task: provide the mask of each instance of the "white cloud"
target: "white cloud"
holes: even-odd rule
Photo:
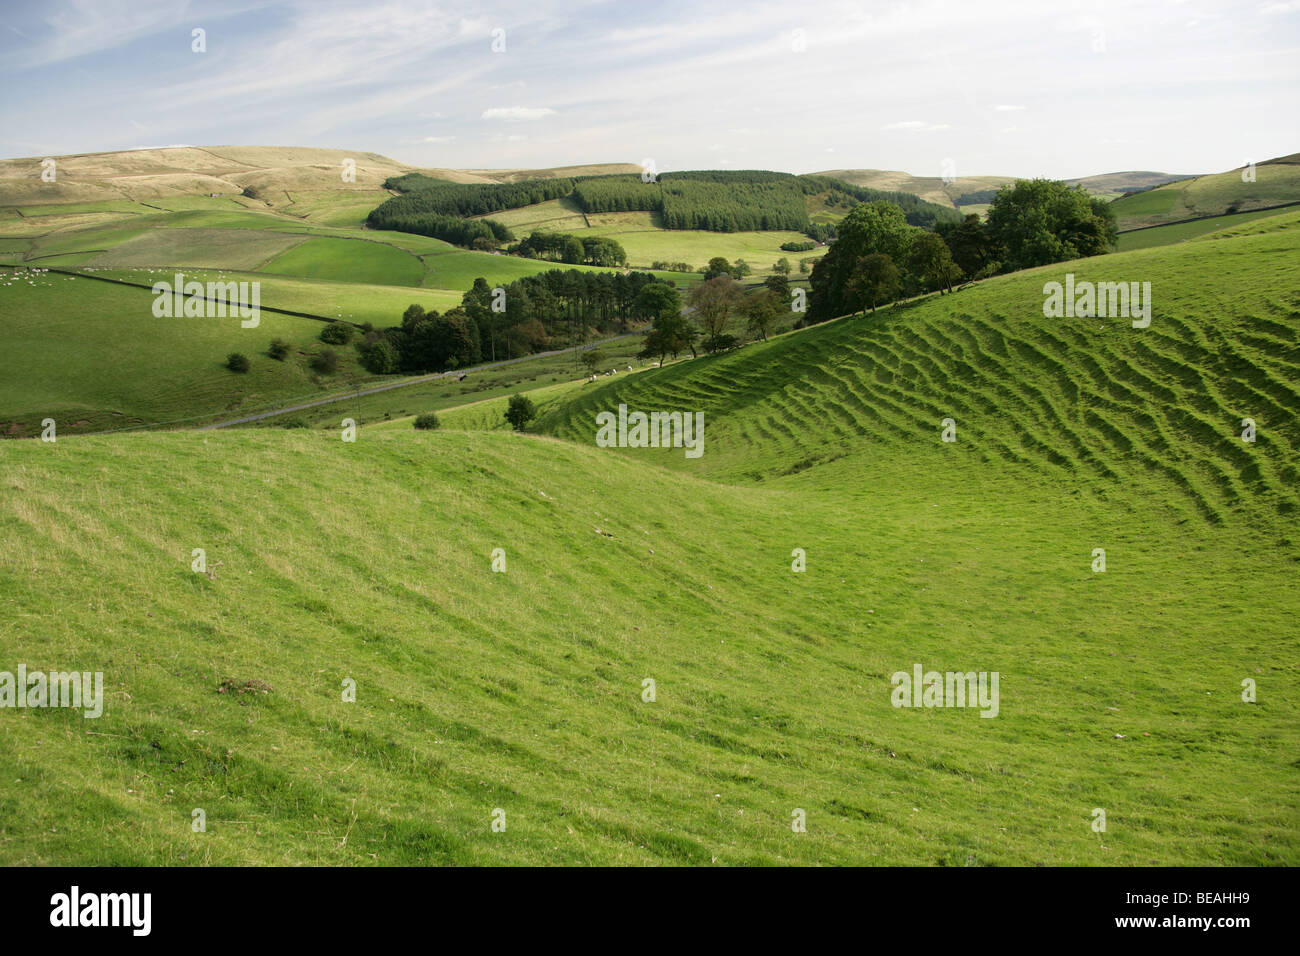
[[[490,108],[483,111],[481,118],[485,120],[503,120],[508,122],[519,121],[531,121],[540,119],[550,115],[554,115],[556,111],[550,108],[533,108],[517,106],[513,107],[504,107]]]
[[[1129,0],[1122,15],[1105,10],[1107,41],[1125,60],[1120,74],[1092,53],[1089,31],[1099,25],[1097,0],[1001,0],[996,4],[956,4],[943,0],[828,0],[792,15],[788,4],[758,0],[647,18],[640,7],[599,0],[507,0],[488,16],[471,0],[232,0],[218,7],[207,0],[43,0],[39,5],[0,4],[0,84],[25,96],[0,106],[0,155],[45,155],[122,148],[132,142],[344,144],[412,162],[466,167],[538,166],[670,155],[677,169],[702,168],[725,156],[761,168],[810,171],[830,156],[818,143],[836,142],[837,164],[929,170],[937,152],[961,152],[963,168],[987,173],[1085,175],[1101,169],[1139,168],[1210,171],[1240,164],[1239,152],[1280,155],[1296,149],[1274,118],[1294,111],[1299,0],[1186,0]],[[1198,109],[1203,125],[1233,130],[1232,137],[1192,137],[1183,126],[1188,109]],[[803,26],[816,49],[803,57],[789,52],[790,30]],[[189,30],[207,28],[208,54],[189,54]],[[493,55],[490,32],[499,25],[508,30],[509,53]],[[1146,45],[1143,37],[1177,34],[1179,44]],[[34,75],[31,67],[57,62],[70,67]],[[1102,134],[1125,137],[1128,144],[1102,144]],[[523,129],[533,134],[526,143],[505,136]],[[1017,122],[1033,96],[1035,116]]]

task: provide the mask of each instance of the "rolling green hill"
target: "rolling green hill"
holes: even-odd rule
[[[88,436],[0,444],[0,654],[29,668],[103,671],[108,705],[98,721],[63,710],[0,710],[0,863],[558,864],[1288,864],[1300,863],[1297,539],[1300,300],[1286,270],[1300,246],[1300,213],[1239,224],[1228,234],[1006,276],[873,316],[844,319],[727,353],[582,385],[548,385],[542,436],[450,429],[492,427],[492,402],[445,414],[445,431],[368,427],[350,444],[332,430]],[[1044,318],[1042,285],[1070,270],[1081,279],[1151,281],[1156,308],[1147,330],[1116,320]],[[594,447],[595,413],[616,405],[705,412],[705,454]],[[940,671],[998,671],[1002,690],[995,720],[963,708],[894,708],[890,675],[919,666]],[[940,442],[941,418],[956,418],[957,442]],[[1245,416],[1258,421],[1258,442],[1240,441]],[[208,574],[191,570],[192,549],[205,548]],[[206,833],[190,830],[193,809],[206,812]],[[1244,679],[1259,684],[1255,703],[1241,700]],[[792,572],[793,549],[806,551],[807,571]],[[1106,833],[1091,829],[1096,808],[1107,812]]]
[[[1130,230],[1120,234],[1117,249],[1122,252],[1171,244],[1209,234],[1236,230],[1240,225],[1262,219],[1266,219],[1283,214],[1284,210],[1264,209],[1251,212],[1244,212]]]
[[[1249,234],[1223,240],[1204,238],[1173,246],[1086,259],[999,277],[958,292],[859,319],[844,320],[726,354],[610,383],[544,418],[544,430],[576,441],[593,440],[595,412],[626,402],[631,407],[703,410],[712,420],[709,453],[692,462],[673,452],[646,448],[631,452],[710,477],[764,480],[839,458],[856,446],[874,462],[895,450],[937,443],[941,418],[955,417],[963,439],[944,452],[1067,483],[1071,493],[1087,488],[1104,495],[1150,483],[1152,500],[1178,503],[1180,519],[1219,523],[1239,508],[1289,515],[1300,501],[1300,474],[1297,470],[1300,361],[1296,289],[1285,266],[1300,246],[1300,213],[1288,213],[1245,226]],[[1068,271],[1080,281],[1150,281],[1155,304],[1150,329],[1134,330],[1126,319],[1051,320],[1043,318],[1043,283],[1063,280]],[[1262,432],[1253,447],[1239,440],[1242,417],[1255,418]]]
[[[1115,200],[1112,206],[1121,230],[1212,216],[1263,209],[1300,201],[1300,153],[1259,163],[1255,166],[1253,182],[1243,180],[1244,168],[1218,174],[1193,177]]]

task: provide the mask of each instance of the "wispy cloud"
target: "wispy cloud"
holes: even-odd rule
[[[463,0],[44,0],[40,4],[6,5],[0,39],[0,83],[22,95],[0,98],[0,155],[43,155],[124,148],[134,140],[335,146],[384,153],[415,165],[540,166],[656,158],[660,170],[699,168],[729,156],[746,165],[814,172],[834,148],[837,166],[927,170],[948,155],[972,173],[1085,175],[1108,169],[1141,168],[1204,171],[1234,167],[1245,154],[1280,155],[1295,151],[1294,133],[1274,119],[1293,111],[1299,78],[1300,0],[1195,0],[1196,30],[1181,30],[1192,10],[1163,0],[1129,0],[1122,11],[1074,0],[1000,0],[997,5],[955,4],[947,0],[832,0],[795,9],[775,0],[696,5],[687,0],[658,0],[650,7],[597,0],[500,0],[489,9]],[[1230,135],[1197,138],[1184,121],[1193,110],[1201,123]],[[190,52],[190,30],[206,29],[207,53]],[[1145,38],[1177,32],[1179,43],[1151,46]],[[1094,51],[1092,30],[1105,28],[1106,51]],[[493,30],[505,29],[505,52],[493,52]]]

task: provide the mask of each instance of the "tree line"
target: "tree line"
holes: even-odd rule
[[[1018,181],[997,190],[985,221],[973,213],[956,222],[939,222],[931,233],[910,224],[897,206],[886,203],[864,203],[854,208],[839,224],[838,237],[812,269],[807,323],[819,322],[849,313],[871,310],[907,296],[935,290],[952,292],[953,283],[1113,251],[1118,235],[1114,213],[1106,201],[1090,197],[1081,187],[1072,188],[1063,182],[1037,179]]]
[[[509,228],[491,219],[464,219],[456,216],[391,208],[386,203],[369,214],[366,224],[372,228],[391,230],[432,237],[460,246],[483,249],[493,249],[503,242],[512,241],[515,237]],[[395,199],[408,199],[404,196]]]
[[[632,211],[659,211],[665,229],[699,229],[722,232],[768,230],[800,231],[823,243],[836,235],[833,224],[810,222],[804,197],[826,193],[828,203],[851,206],[866,201],[885,201],[900,207],[909,223],[927,229],[942,221],[958,221],[957,211],[928,202],[912,194],[889,192],[855,186],[830,177],[806,176],[760,171],[696,171],[661,175],[657,182],[647,183],[637,176],[610,176],[580,180],[572,191],[575,200],[586,213],[612,213]]]
[[[623,267],[627,261],[626,252],[621,244],[613,239],[605,237],[580,237],[570,234],[535,231],[507,251],[528,258],[562,262],[568,264],[583,264],[608,267]]]
[[[510,183],[455,183],[414,173],[386,179],[383,187],[404,194],[386,201],[383,205],[404,206],[394,200],[418,200],[419,211],[464,217],[480,216],[503,210],[517,208],[567,196],[573,191],[575,180],[571,178],[533,179]]]
[[[461,305],[442,313],[413,304],[404,311],[400,324],[382,329],[367,328],[358,344],[362,365],[373,374],[419,374],[464,368],[485,361],[518,357],[555,347],[581,344],[591,332],[625,331],[630,323],[651,317],[637,305],[638,296],[647,285],[672,286],[646,272],[610,273],[555,269],[493,288],[480,276],[463,296]]]
[[[723,182],[663,177],[658,182],[646,183],[637,176],[617,176],[583,181],[574,188],[573,197],[585,213],[612,213],[632,211],[658,211],[665,228],[726,232],[768,230],[800,231],[809,224],[801,193],[785,183],[734,181]]]

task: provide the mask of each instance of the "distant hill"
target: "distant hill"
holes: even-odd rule
[[[1218,174],[1194,176],[1116,200],[1113,206],[1121,231],[1155,225],[1267,208],[1300,201],[1300,153],[1256,163],[1252,182],[1244,166]]]
[[[477,177],[474,179],[456,179],[465,182],[473,181],[506,183],[532,179],[558,178],[562,177],[642,173],[642,165],[629,163],[601,163],[593,164],[533,169],[484,169],[462,170],[439,170],[434,172],[445,172],[459,175]]]
[[[640,172],[640,165],[616,163],[541,169],[463,170],[418,168],[372,152],[300,147],[248,146],[179,147],[56,156],[55,182],[41,181],[43,156],[0,160],[0,205],[99,202],[124,199],[135,201],[182,196],[237,195],[250,186],[271,206],[288,202],[287,192],[376,192],[388,178],[413,171],[459,183],[504,183],[522,179],[610,173]],[[355,181],[344,182],[342,174],[345,159],[355,162]]]
[[[1138,189],[1146,189],[1189,178],[1193,178],[1192,174],[1172,174],[1150,171],[1128,171],[1103,174],[1066,180],[1069,185],[1082,185],[1091,192],[1099,194],[1121,194]]]
[[[0,205],[137,200],[182,196],[237,195],[246,187],[268,192],[285,189],[374,191],[388,178],[412,168],[381,155],[360,151],[291,147],[221,146],[217,147],[179,147],[56,156],[55,182],[41,181],[41,156],[0,161]],[[341,174],[345,158],[356,162],[355,182],[344,182]]]
[[[1011,176],[961,176],[948,183],[940,176],[915,176],[906,172],[869,169],[841,169],[824,171],[814,174],[836,178],[855,185],[881,190],[911,193],[927,201],[957,209],[955,200],[966,194],[997,188],[1016,179]]]
[[[868,169],[825,170],[820,175],[835,177],[856,185],[879,189],[911,193],[930,202],[971,211],[969,202],[958,205],[957,200],[964,196],[990,191],[1015,181],[1018,177],[1002,175],[960,176],[949,182],[938,176],[916,176],[905,172]],[[1091,193],[1108,198],[1115,197],[1134,189],[1147,188],[1187,178],[1183,175],[1149,171],[1127,171],[1102,174],[1065,180],[1071,185],[1081,185]],[[981,203],[977,207],[980,212],[986,207]]]

